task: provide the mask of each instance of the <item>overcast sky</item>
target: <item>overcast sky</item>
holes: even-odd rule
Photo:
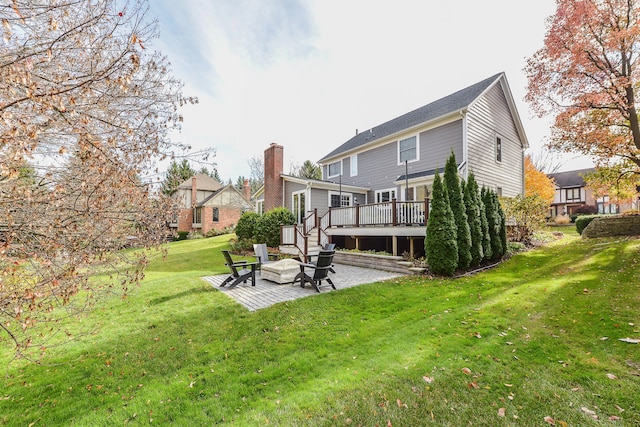
[[[176,138],[198,149],[213,147],[217,153],[214,159],[221,177],[226,180],[249,175],[248,158],[261,156],[272,141],[284,146],[285,171],[308,160],[315,162],[353,136],[357,129],[363,131],[500,72],[505,72],[516,103],[533,153],[539,153],[548,134],[549,119],[535,119],[524,100],[526,80],[523,70],[527,58],[542,46],[545,30],[545,19],[555,12],[555,0],[466,0],[448,1],[408,0],[381,1],[377,0],[151,0],[150,14],[159,20],[161,36],[154,46],[169,57],[174,72],[185,84],[184,94],[199,97],[199,104],[185,108],[183,130]],[[590,167],[588,159],[564,156],[562,170]]]

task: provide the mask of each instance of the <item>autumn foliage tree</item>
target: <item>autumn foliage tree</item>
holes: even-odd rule
[[[157,23],[146,18],[147,3],[110,0],[32,0],[26,1],[14,0],[0,5],[3,41],[0,47],[0,328],[15,345],[18,354],[26,354],[28,348],[46,349],[46,340],[55,332],[56,320],[86,308],[106,292],[123,294],[141,278],[146,261],[143,254],[117,251],[132,241],[141,246],[153,246],[159,242],[166,219],[164,199],[150,191],[144,177],[159,158],[163,158],[184,147],[171,143],[167,133],[180,125],[179,105],[194,101],[181,95],[182,84],[171,75],[167,59],[151,49],[151,43],[158,34]],[[26,167],[35,172],[27,179],[20,171]]]
[[[553,179],[548,177],[545,173],[538,170],[535,165],[530,156],[525,156],[525,196],[531,196],[536,195],[549,204],[553,203],[555,192],[555,184]]]
[[[620,157],[634,164],[636,172],[640,171],[640,129],[638,118],[636,92],[640,86],[640,73],[638,60],[640,53],[640,0],[557,0],[556,14],[549,18],[548,28],[543,47],[530,58],[525,69],[528,79],[527,99],[540,116],[553,113],[555,119],[549,144],[552,148],[577,152],[594,157],[601,164],[615,163]]]
[[[632,165],[623,163],[619,163],[608,167],[598,168],[593,171],[583,175],[586,187],[591,190],[596,198],[605,196],[609,196],[609,203],[621,204],[629,203],[637,198],[639,194],[640,182],[640,176],[632,172]]]

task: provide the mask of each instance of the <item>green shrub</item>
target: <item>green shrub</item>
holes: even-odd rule
[[[492,190],[483,187],[482,191],[483,201],[485,205],[485,210],[487,219],[489,236],[490,237],[491,255],[490,260],[498,260],[503,256],[504,252],[501,235],[501,219],[499,211],[499,203],[495,194]]]
[[[509,240],[526,243],[530,242],[536,232],[542,229],[545,223],[549,205],[543,198],[536,194],[525,196],[518,195],[512,198],[503,198],[501,201],[505,214],[510,220],[515,222],[515,226],[510,228]]]
[[[460,186],[460,179],[458,173],[458,168],[456,163],[455,154],[452,152],[446,163],[444,174],[444,185],[446,185],[449,204],[455,220],[458,252],[458,268],[463,269],[468,268],[472,261],[470,249],[471,247],[471,234],[466,211],[463,201],[463,195]]]
[[[248,211],[243,213],[239,219],[235,229],[236,236],[240,239],[254,239],[256,235],[256,225],[260,217],[260,215],[252,211]]]
[[[176,240],[186,240],[189,234],[189,232],[185,231],[178,231]]]
[[[212,229],[207,232],[206,236],[207,238],[214,237],[221,235],[230,234],[234,233],[234,229],[233,226],[229,226],[222,229]]]
[[[606,215],[581,215],[576,219],[575,223],[577,232],[582,235],[582,232],[589,224],[593,219],[605,216]]]
[[[237,253],[241,253],[251,251],[253,250],[253,240],[249,239],[235,239],[237,240],[232,240],[230,241],[232,252]]]
[[[471,245],[470,249],[471,261],[470,265],[474,267],[480,264],[484,257],[483,243],[483,234],[482,221],[480,213],[478,186],[473,173],[470,173],[466,184],[463,188],[464,200],[471,237]]]
[[[280,207],[267,212],[257,220],[256,226],[255,239],[257,243],[265,243],[270,247],[276,247],[280,245],[280,241],[281,225],[291,225],[295,224],[295,218],[291,212],[288,209]]]
[[[425,242],[425,251],[427,263],[431,272],[437,274],[451,276],[455,272],[458,265],[458,252],[455,220],[448,201],[447,189],[443,184],[439,174],[436,171],[433,187],[433,200],[431,206],[431,210],[428,221]]]
[[[526,249],[526,245],[524,243],[520,242],[508,242],[507,245],[507,255],[513,255]]]
[[[198,231],[192,231],[190,232],[189,232],[186,238],[188,240],[190,240],[201,239],[205,237]]]

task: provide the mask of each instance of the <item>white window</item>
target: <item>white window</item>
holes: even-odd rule
[[[352,155],[350,158],[350,176],[352,177],[357,176],[358,172],[358,162],[357,153],[356,155]]]
[[[395,188],[393,189],[379,190],[375,191],[376,203],[383,203],[390,202],[391,200],[396,198],[396,189]]]
[[[262,200],[258,200],[256,203],[256,212],[260,215],[262,215],[264,212],[264,201]]]
[[[418,144],[416,135],[408,138],[398,141],[398,164],[404,163],[405,161],[410,162],[414,161],[419,160],[418,153]]]
[[[342,174],[342,161],[337,161],[339,162],[335,162],[328,165],[328,177],[333,177],[338,176]]]
[[[500,136],[496,136],[495,147],[495,154],[496,162],[500,163],[501,161],[502,163],[502,139]]]
[[[336,207],[343,207],[352,206],[352,193],[342,193],[330,191],[329,194],[329,199],[328,201],[329,207],[335,208]]]

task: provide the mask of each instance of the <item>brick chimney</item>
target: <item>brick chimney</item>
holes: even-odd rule
[[[243,189],[243,193],[245,198],[249,203],[251,200],[251,190],[248,179],[245,179],[244,182]]]
[[[264,152],[264,211],[266,212],[274,208],[283,206],[283,184],[280,176],[283,172],[283,147],[275,143],[271,143],[269,147]]]
[[[192,178],[191,198],[191,205],[192,207],[196,205],[197,203],[197,179],[194,175]]]

